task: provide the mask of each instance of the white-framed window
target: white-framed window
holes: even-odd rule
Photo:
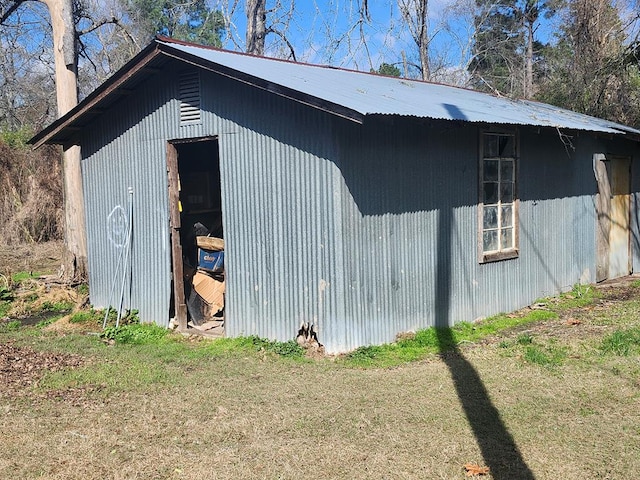
[[[478,245],[479,259],[481,263],[517,257],[518,253],[518,216],[517,183],[518,139],[515,131],[482,131],[480,135],[479,200],[478,217],[479,232]]]

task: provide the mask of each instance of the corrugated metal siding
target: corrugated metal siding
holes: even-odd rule
[[[286,340],[293,339],[302,321],[316,324],[321,338],[337,327],[341,320],[340,307],[341,258],[336,253],[335,194],[333,184],[337,168],[329,159],[333,148],[327,116],[316,112],[310,114],[300,105],[247,88],[233,94],[226,89],[239,88],[225,81],[215,83],[216,92],[210,91],[206,94],[215,105],[215,109],[238,125],[237,133],[219,135],[227,284],[225,317],[227,333],[232,336],[254,334],[271,339]]]
[[[167,127],[175,123],[175,109],[168,99],[167,82],[149,82],[144,90],[128,99],[126,106],[121,104],[101,117],[85,134],[83,145],[83,178],[85,194],[89,259],[90,301],[97,307],[117,306],[123,281],[126,291],[124,307],[138,310],[142,321],[153,321],[166,326],[168,322],[171,277],[170,270],[170,248],[168,234],[166,155]],[[128,224],[130,197],[133,203],[133,221],[130,264],[132,275],[123,280],[123,271],[118,269],[118,262],[124,263],[123,249],[109,239],[109,230],[114,228],[108,222],[109,214],[118,210],[124,214],[124,221]],[[133,192],[132,197],[127,193],[130,187]]]
[[[637,153],[632,150],[627,153],[632,156],[631,171],[631,221],[630,225],[631,231],[631,238],[632,260],[633,273],[640,273],[640,158]]]
[[[340,164],[346,178],[343,186],[344,254],[346,269],[346,337],[331,339],[331,344],[344,351],[362,345],[392,341],[398,332],[436,325],[449,325],[523,307],[539,297],[570,289],[575,283],[595,280],[595,218],[592,201],[595,186],[590,168],[592,150],[580,149],[569,158],[554,134],[538,134],[525,130],[521,136],[521,155],[519,171],[520,205],[520,257],[512,260],[479,264],[477,256],[477,128],[452,128],[443,124],[432,128],[396,121],[398,125],[375,125],[358,132],[357,126],[343,135]]]

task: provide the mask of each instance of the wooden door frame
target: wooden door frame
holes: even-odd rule
[[[612,197],[613,197],[611,181],[612,170],[612,162],[619,160],[629,161],[631,166],[632,159],[630,156],[609,154],[594,154],[593,159],[593,168],[597,183],[597,192],[595,198],[596,220],[596,283],[609,279],[610,261],[609,262],[610,246]],[[629,203],[629,242],[628,249],[629,262],[628,271],[632,272],[631,229],[631,200]],[[629,185],[631,185],[631,169],[628,176]]]

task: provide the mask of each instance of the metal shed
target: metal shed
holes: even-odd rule
[[[475,319],[526,306],[539,297],[566,290],[577,284],[630,274],[640,262],[638,208],[640,180],[638,161],[640,130],[530,101],[517,101],[455,87],[251,56],[158,38],[70,112],[33,137],[32,144],[81,145],[88,245],[91,304],[99,308],[110,305],[115,278],[124,283],[128,308],[137,309],[142,320],[165,325],[175,316],[186,326],[184,250],[187,227],[198,219],[224,238],[226,292],[224,318],[227,336],[254,335],[282,341],[292,339],[303,322],[315,325],[320,340],[329,354],[393,340],[399,332]],[[128,268],[122,267],[126,245]]]

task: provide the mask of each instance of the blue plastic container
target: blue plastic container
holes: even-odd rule
[[[214,273],[220,273],[224,271],[224,251],[215,251],[207,250],[200,248],[198,250],[198,268],[207,271]]]

